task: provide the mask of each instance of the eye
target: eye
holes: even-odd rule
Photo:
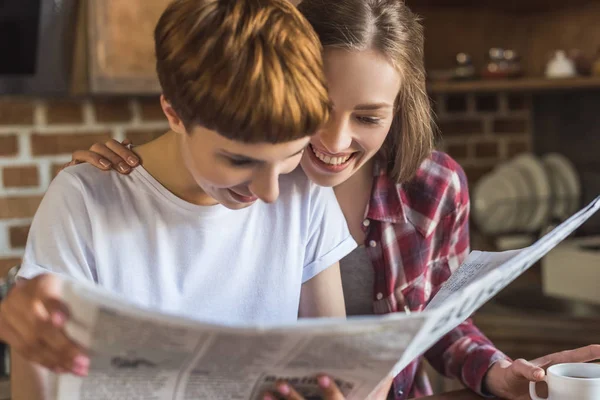
[[[228,158],[228,162],[231,163],[229,164],[235,167],[242,167],[249,166],[253,165],[253,161],[249,160],[241,159]]]
[[[364,124],[371,125],[375,125],[380,123],[381,119],[382,118],[373,117],[361,116],[357,116],[356,119],[360,122]]]

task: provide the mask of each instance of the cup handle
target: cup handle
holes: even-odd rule
[[[542,398],[537,395],[536,388],[536,383],[538,382],[530,382],[529,385],[529,390],[530,396],[532,400],[548,400],[548,398]],[[547,382],[547,376],[544,376],[544,377],[543,381]]]

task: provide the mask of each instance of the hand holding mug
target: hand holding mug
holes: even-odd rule
[[[535,382],[531,382],[529,388],[532,400],[593,400],[600,399],[600,365],[596,364],[577,363],[556,364],[549,368],[544,379],[548,386],[548,398],[543,398],[538,396]]]

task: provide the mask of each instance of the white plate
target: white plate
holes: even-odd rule
[[[542,164],[538,158],[531,154],[523,154],[514,159],[512,163],[523,172],[529,181],[530,187],[534,194],[534,198],[535,210],[532,217],[527,224],[526,230],[533,231],[540,229],[548,219],[550,214],[550,209],[551,199],[550,201],[551,191],[550,184],[548,176]]]
[[[511,196],[512,190],[501,177],[494,173],[491,173],[481,178],[477,183],[474,190],[473,201],[473,217],[478,227],[484,232],[488,234],[495,234],[505,232],[509,227],[507,224],[514,214],[513,207],[514,201],[511,201]]]
[[[510,180],[505,176],[500,173],[496,173],[494,178],[498,180],[498,187],[503,191],[503,199],[508,209],[507,214],[501,225],[503,232],[514,232],[519,223],[519,215],[522,205],[521,196],[515,186],[514,182]]]
[[[579,176],[573,164],[564,156],[558,153],[549,153],[544,158],[544,164],[551,167],[559,177],[564,187],[566,188],[568,200],[565,205],[566,218],[576,212],[579,208],[579,204],[581,195],[581,185]]]
[[[544,155],[542,162],[547,173],[550,181],[552,193],[552,203],[551,216],[557,221],[564,221],[570,214],[571,205],[573,200],[569,184],[564,177],[560,167],[551,159]]]
[[[510,161],[499,167],[498,172],[512,187],[515,194],[513,200],[514,206],[513,221],[510,231],[524,231],[528,229],[529,222],[534,215],[536,206],[534,197],[535,193],[523,174],[515,164],[514,166],[514,161]]]

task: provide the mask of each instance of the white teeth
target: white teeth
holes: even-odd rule
[[[351,156],[351,154],[341,157],[332,157],[321,152],[315,149],[314,147],[310,146],[313,152],[319,160],[320,160],[327,164],[332,165],[339,165],[345,163]]]

